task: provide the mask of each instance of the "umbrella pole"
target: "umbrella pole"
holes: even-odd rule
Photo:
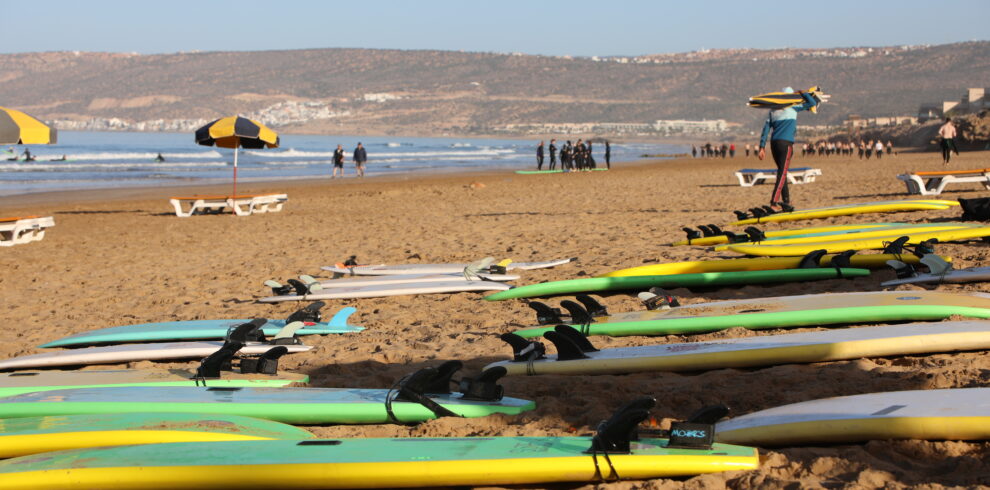
[[[232,200],[236,201],[236,196],[237,168],[239,147],[235,147],[234,159],[233,180],[233,189]],[[236,204],[232,209],[233,213],[236,215]]]

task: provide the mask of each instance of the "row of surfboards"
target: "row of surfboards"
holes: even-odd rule
[[[126,484],[133,488],[210,488],[233,485],[243,488],[459,485],[538,483],[662,477],[757,467],[757,450],[732,444],[775,445],[860,441],[872,438],[909,437],[928,427],[928,437],[958,439],[987,437],[988,394],[982,389],[887,393],[804,402],[721,421],[725,412],[705,410],[661,436],[630,441],[631,428],[647,417],[652,403],[641,399],[621,408],[592,435],[575,437],[416,438],[408,439],[312,439],[310,433],[282,424],[418,422],[444,415],[483,416],[494,413],[517,414],[533,408],[533,402],[502,396],[501,376],[549,373],[579,374],[696,370],[832,360],[868,356],[987,349],[988,331],[980,322],[950,322],[862,328],[720,341],[597,350],[586,335],[652,335],[711,331],[734,326],[769,328],[815,324],[931,320],[953,316],[990,317],[990,296],[975,294],[880,292],[719,302],[611,315],[586,296],[562,306],[568,313],[533,303],[539,317],[533,326],[502,337],[513,347],[512,360],[490,364],[479,376],[460,380],[458,394],[448,390],[458,362],[422,369],[399,381],[393,390],[292,388],[285,384],[306,381],[305,376],[277,374],[278,357],[305,349],[304,335],[360,331],[345,320],[354,310],[345,308],[324,325],[310,307],[282,322],[234,320],[124,326],[73,335],[42,346],[80,348],[13,359],[3,369],[99,362],[97,358],[136,359],[166,349],[194,359],[210,353],[195,373],[136,371],[15,372],[2,378],[8,395],[0,400],[0,445],[11,456],[100,444],[164,442],[172,443],[70,450],[0,461],[0,488],[61,488]],[[758,273],[799,279],[857,277],[894,259],[942,268],[950,259],[930,256],[928,261],[900,253],[881,258],[870,255],[814,255],[815,268],[792,269],[804,259],[726,259],[669,267],[680,272],[636,274],[620,270],[595,279],[598,289],[572,283],[532,290],[519,297],[678,285],[750,284],[760,281]],[[340,267],[332,272],[353,277],[330,280],[325,290],[448,282],[454,273],[477,283],[483,274],[506,276],[511,264],[476,264]],[[643,297],[650,306],[677,303],[659,291]],[[676,283],[653,282],[642,277],[686,276],[716,274],[714,278],[680,277]],[[558,350],[555,356],[531,339],[543,335]],[[313,299],[315,279],[297,281],[306,289],[302,299]],[[297,285],[268,285],[299,293]],[[232,352],[261,354],[232,360]],[[758,269],[775,260],[781,269]],[[364,272],[386,279],[360,279]],[[823,435],[822,424],[838,427]],[[728,267],[727,271],[684,271]],[[152,413],[166,406],[171,413]],[[933,420],[933,409],[945,409]]]

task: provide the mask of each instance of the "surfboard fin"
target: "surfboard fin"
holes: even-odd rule
[[[322,320],[321,308],[327,305],[322,301],[316,301],[303,308],[298,310],[290,315],[286,320],[287,324],[299,321],[302,322],[318,323]]]
[[[750,218],[750,215],[744,212],[736,210],[733,211],[733,212],[738,220],[745,220]]]
[[[553,308],[541,302],[535,301],[529,301],[526,305],[535,310],[537,317],[537,325],[559,324],[564,322],[561,317],[561,312],[559,308]]]
[[[242,374],[264,374],[273,375],[277,374],[278,368],[278,360],[283,356],[288,353],[287,347],[280,345],[270,349],[258,357],[244,358],[240,360],[239,369]]]
[[[823,267],[821,265],[821,259],[826,255],[827,251],[823,249],[817,249],[819,250],[814,250],[805,255],[800,261],[797,268],[800,269],[810,269]]]
[[[893,268],[898,279],[905,279],[915,277],[917,274],[914,268],[910,265],[898,260],[886,260],[887,265]]]
[[[301,340],[296,336],[296,332],[305,326],[304,322],[300,321],[297,321],[288,323],[277,332],[270,342],[273,345],[296,345],[301,344]]]
[[[456,414],[426,396],[424,389],[432,383],[439,374],[436,368],[424,368],[409,374],[397,381],[386,395],[385,402],[386,411],[390,420],[396,423],[402,423],[396,417],[392,409],[392,401],[403,401],[417,403],[428,409],[438,418],[447,416],[456,417]]]
[[[637,426],[649,416],[649,412],[656,404],[656,400],[651,397],[644,397],[632,401],[621,407],[608,419],[599,423],[592,439],[592,446],[584,453],[595,455],[599,453],[610,454],[630,454],[630,442],[638,440]]]
[[[495,402],[501,400],[504,395],[504,388],[496,382],[507,374],[507,369],[501,366],[496,366],[482,372],[479,376],[472,378],[465,377],[460,380],[458,384],[462,399],[467,400]]]
[[[262,328],[268,321],[262,318],[257,318],[248,322],[233,327],[228,330],[225,340],[229,340],[242,343],[242,344],[251,341],[263,341],[265,338]]]
[[[690,416],[687,421],[671,423],[667,447],[691,449],[710,449],[714,443],[715,423],[729,414],[729,409],[724,405],[718,404],[703,407]]]
[[[905,245],[911,237],[908,236],[902,236],[887,244],[884,248],[881,253],[885,254],[889,254],[898,255],[903,254],[905,249]]]
[[[831,263],[832,266],[838,269],[845,268],[852,268],[851,257],[859,251],[853,250],[847,250],[836,255],[832,258]]]
[[[452,378],[455,373],[463,367],[462,361],[452,360],[445,362],[436,368],[436,374],[434,378],[424,385],[423,389],[424,393],[435,394],[447,394],[451,393],[450,386],[452,382]]]
[[[927,254],[920,258],[920,262],[928,267],[931,274],[936,275],[943,276],[952,270],[952,265],[945,261],[937,255],[933,254]]]
[[[711,229],[706,225],[698,225],[698,229],[701,230],[703,236],[706,237],[710,237],[714,235]]]
[[[291,285],[283,285],[277,281],[271,280],[266,280],[264,283],[265,286],[270,288],[276,296],[280,296],[287,295],[292,293],[293,289]]]
[[[528,340],[514,333],[505,333],[500,335],[500,339],[510,345],[513,350],[513,362],[527,362],[543,358],[545,357],[546,347],[542,342]]]
[[[687,227],[683,227],[682,229],[686,234],[686,238],[689,245],[692,240],[696,239],[701,238],[701,233],[697,230]]]
[[[607,308],[598,301],[589,295],[583,294],[577,294],[575,297],[583,306],[590,316],[595,317],[609,316]],[[556,322],[560,324],[564,322]]]
[[[579,348],[582,353],[595,352],[599,351],[587,338],[587,337],[569,325],[557,325],[554,329],[555,332],[566,338],[577,347]]]
[[[594,320],[590,314],[579,304],[573,301],[567,300],[562,300],[560,306],[567,310],[570,315],[570,323],[580,325],[588,325],[594,322]]]
[[[192,379],[193,379],[199,387],[201,381],[205,387],[207,379],[216,379],[220,378],[220,372],[224,369],[230,369],[230,362],[239,350],[243,347],[243,343],[233,340],[226,340],[224,344],[219,349],[202,360]]]
[[[761,242],[766,240],[766,235],[758,228],[751,226],[744,229],[744,231],[749,241],[754,242]]]

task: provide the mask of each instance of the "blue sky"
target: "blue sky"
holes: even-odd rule
[[[867,46],[913,44],[938,44],[990,38],[985,19],[990,18],[990,0],[835,0],[828,2],[767,2],[757,9],[743,1],[667,0],[557,1],[398,0],[332,1],[172,0],[157,2],[142,0],[58,0],[36,3],[19,0],[0,0],[3,21],[0,30],[0,53],[70,50],[153,53],[169,53],[181,51],[255,50],[346,47],[483,51],[557,55],[627,55],[690,51],[707,48],[758,48]]]

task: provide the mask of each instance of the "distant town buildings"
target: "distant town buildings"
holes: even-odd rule
[[[391,100],[396,100],[401,99],[401,97],[390,93],[367,93],[362,95],[362,100],[369,102],[375,102],[382,103]]]
[[[932,119],[939,119],[950,113],[956,115],[975,113],[983,110],[990,109],[990,100],[986,97],[987,88],[968,88],[965,94],[957,101],[944,101],[940,103],[928,103],[922,104],[919,108],[918,117],[919,121],[923,122]]]
[[[863,128],[893,126],[903,124],[912,125],[918,123],[919,118],[915,116],[890,116],[867,118],[863,118],[858,115],[850,115],[843,124],[847,128]]]
[[[524,134],[587,134],[592,133],[615,134],[661,134],[665,135],[678,134],[718,134],[724,132],[729,124],[723,119],[716,120],[658,120],[653,123],[624,123],[602,122],[576,123],[533,123],[511,124],[495,129],[496,132]]]

